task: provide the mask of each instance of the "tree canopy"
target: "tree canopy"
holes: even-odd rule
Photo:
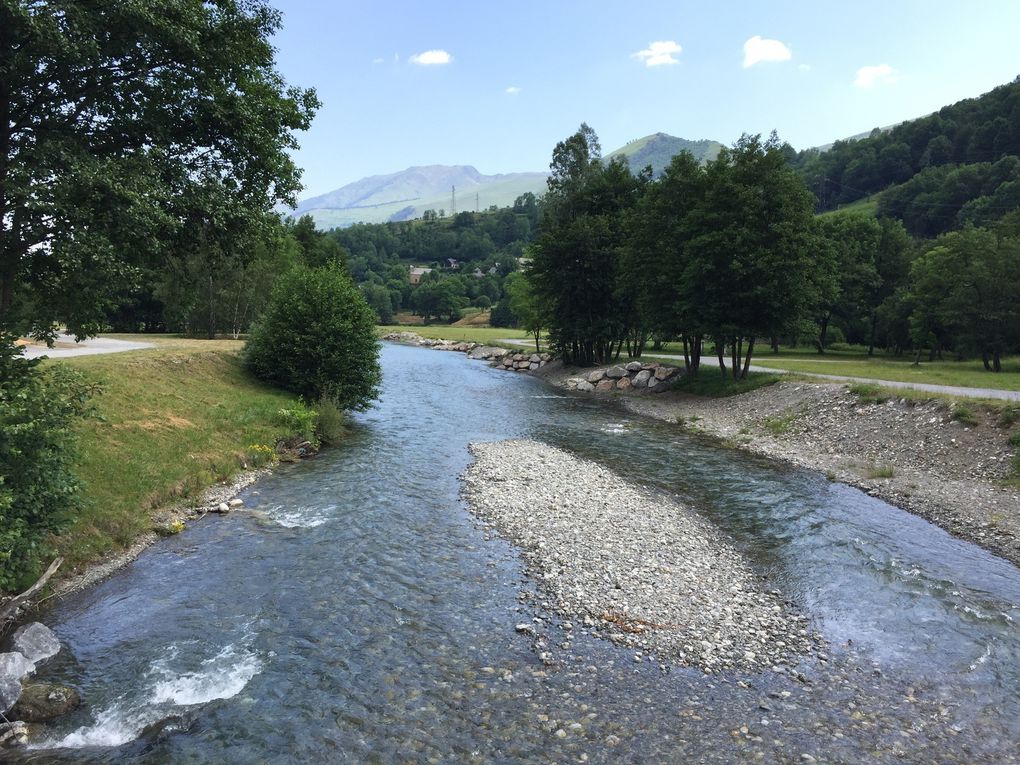
[[[318,104],[314,91],[288,87],[275,69],[271,36],[280,26],[280,15],[262,0],[160,0],[156,2],[93,3],[68,0],[8,0],[0,6],[0,329],[47,335],[58,320],[79,336],[98,331],[121,291],[131,289],[142,268],[193,252],[212,259],[245,256],[251,237],[267,224],[267,213],[277,201],[293,202],[300,174],[287,153],[295,144],[294,132],[306,128]]]

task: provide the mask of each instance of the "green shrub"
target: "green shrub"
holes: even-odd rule
[[[344,414],[330,400],[323,400],[315,407],[317,415],[316,433],[320,441],[327,444],[338,444],[346,432]]]
[[[71,469],[76,439],[74,425],[88,410],[88,401],[94,389],[86,385],[78,373],[59,365],[40,369],[38,360],[26,360],[10,336],[0,335],[0,591],[18,589],[36,572],[43,557],[48,554],[46,539],[52,533],[58,531],[71,519],[81,503],[78,483]]]
[[[271,296],[269,306],[254,327],[245,348],[245,363],[255,376],[274,385],[300,394],[308,401],[328,400],[341,410],[365,410],[376,396],[381,375],[378,359],[378,345],[375,335],[375,314],[342,266],[334,263],[318,269],[297,268],[281,277]]]
[[[286,438],[296,438],[314,443],[317,447],[318,441],[316,434],[318,415],[316,411],[306,406],[303,402],[299,401],[292,407],[279,409],[277,415],[278,422],[288,431],[284,434]]]
[[[1015,447],[1020,448],[1020,431],[1011,435],[1009,439],[1009,444]]]
[[[788,432],[791,428],[796,419],[796,413],[788,411],[781,415],[771,416],[767,416],[763,418],[762,423],[763,427],[773,435],[777,437]]]
[[[891,478],[895,476],[895,470],[893,466],[889,465],[873,466],[868,472],[868,477],[873,479],[878,478]]]

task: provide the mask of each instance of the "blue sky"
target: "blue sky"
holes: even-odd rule
[[[316,88],[324,104],[310,131],[301,135],[297,161],[304,169],[305,197],[331,190],[363,177],[426,164],[472,164],[485,174],[547,169],[553,146],[586,121],[597,131],[605,153],[635,138],[659,131],[690,139],[710,138],[730,145],[744,132],[777,132],[799,150],[928,113],[944,105],[983,93],[1020,75],[1020,1],[862,0],[853,3],[759,2],[595,2],[513,0],[509,2],[325,2],[310,0],[275,0],[285,24],[275,39],[280,70],[290,84]]]

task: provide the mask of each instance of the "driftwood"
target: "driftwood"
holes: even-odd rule
[[[45,586],[48,581],[63,563],[63,558],[58,556],[50,565],[42,576],[31,586],[23,592],[0,605],[0,636],[4,633],[9,625],[14,619],[19,608],[29,602],[34,595]]]

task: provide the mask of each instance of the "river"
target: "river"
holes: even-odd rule
[[[110,580],[54,605],[43,617],[67,647],[40,675],[76,684],[87,704],[55,723],[21,762],[662,762],[1016,762],[1020,723],[1020,569],[911,515],[812,472],[785,468],[586,398],[563,395],[536,379],[493,369],[458,354],[385,344],[383,393],[377,407],[355,418],[350,440],[312,460],[283,466],[242,494],[248,510],[207,519],[149,549]],[[555,618],[535,604],[540,599],[511,546],[489,537],[458,498],[458,476],[468,464],[469,441],[532,437],[606,464],[630,479],[679,495],[722,528],[829,642],[828,656],[806,660],[793,672],[704,674],[688,668],[669,671],[578,629],[567,649]],[[514,624],[540,616],[555,662],[545,666]]]

